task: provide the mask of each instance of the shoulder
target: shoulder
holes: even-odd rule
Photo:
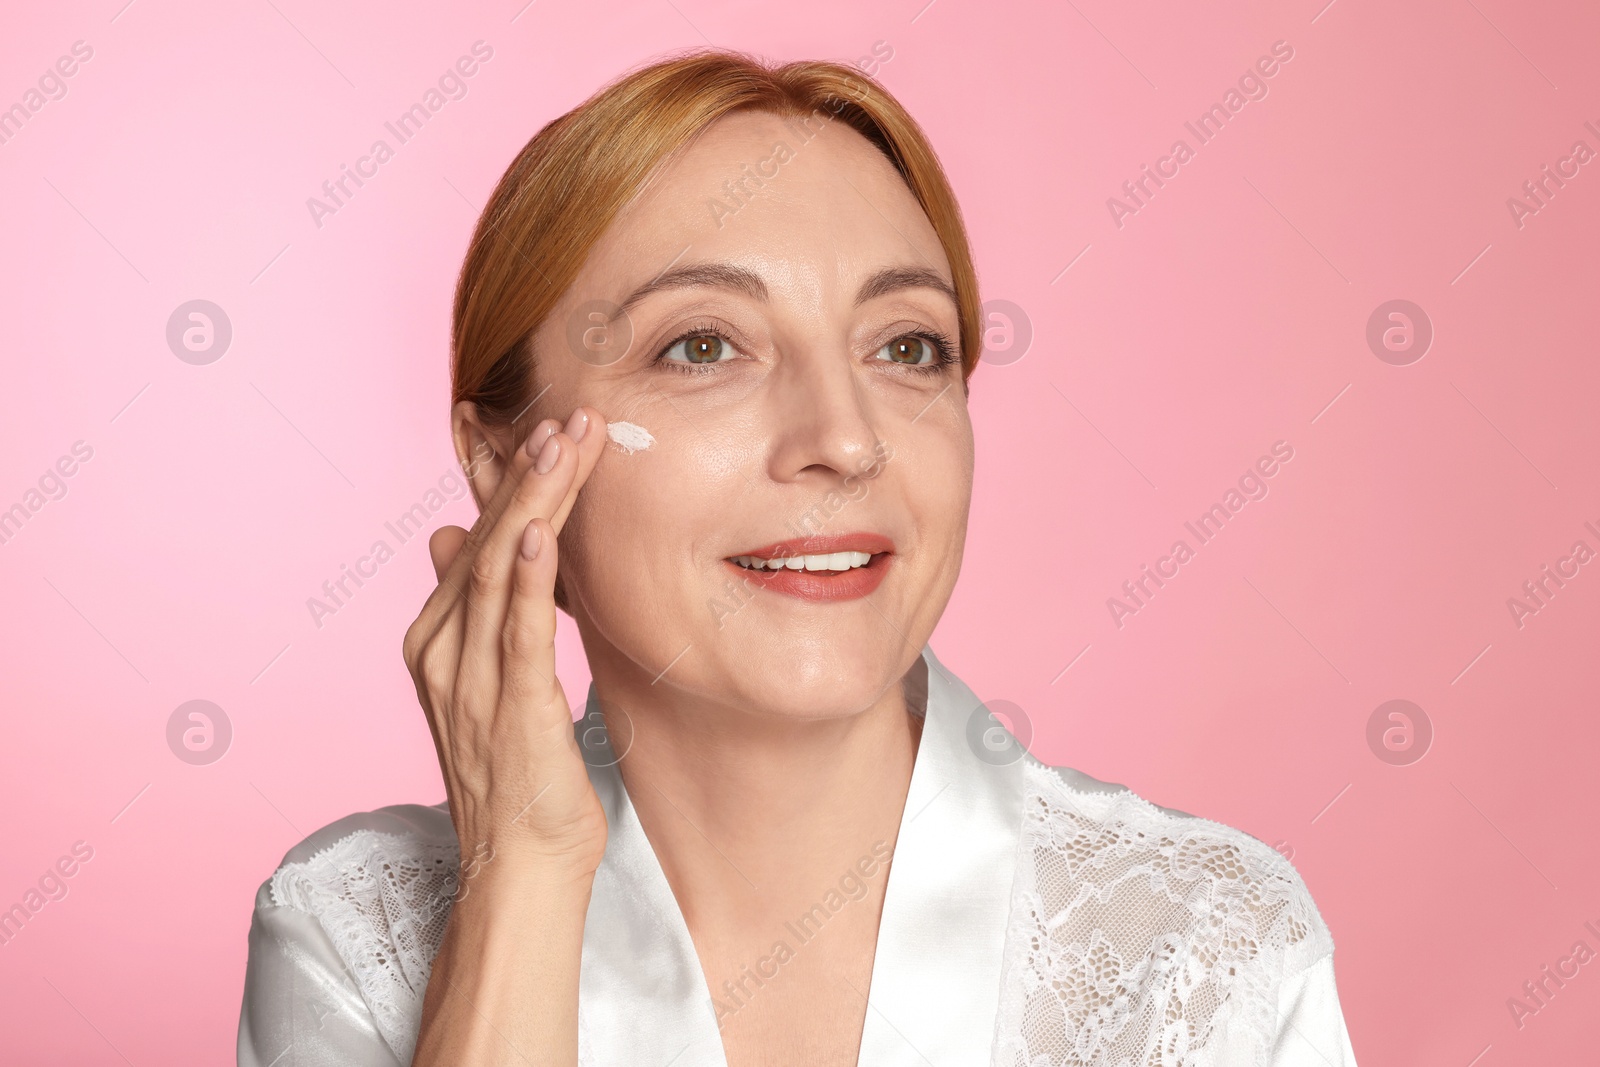
[[[1234,827],[1152,803],[1119,784],[1101,781],[1072,768],[1048,766],[1029,756],[1024,764],[1024,813],[1015,872],[998,1030],[1001,1060],[1032,1063],[1041,1050],[1064,1048],[1089,1051],[1086,1061],[1122,1062],[1154,1047],[1177,1062],[1240,1063],[1289,1062],[1274,1051],[1285,1046],[1285,1025],[1326,1035],[1339,1017],[1326,1000],[1306,1003],[1319,1021],[1284,1015],[1285,1004],[1299,1011],[1306,979],[1331,972],[1332,940],[1302,879],[1288,860],[1262,841]]]
[[[240,1033],[240,1062],[265,1062],[289,1041],[322,1062],[391,1062],[386,1046],[402,1064],[410,1060],[419,1024],[423,994],[458,885],[459,849],[446,805],[401,804],[355,813],[325,825],[291,847],[256,895]],[[303,1025],[309,1011],[317,1023],[313,1037]]]
[[[1250,957],[1274,959],[1283,974],[1297,973],[1333,952],[1333,940],[1304,880],[1288,858],[1263,841],[1235,827],[1151,802],[1121,784],[1102,781],[1073,768],[1048,766],[1030,757],[1026,773],[1026,828],[1036,850],[1034,859],[1058,868],[1079,886],[1091,886],[1102,895],[1143,893],[1183,906],[1191,937],[1204,937],[1221,926],[1246,935]]]
[[[403,872],[441,889],[446,881],[453,882],[459,859],[459,847],[445,802],[438,805],[399,804],[353,813],[323,826],[292,846],[257,892],[257,907],[289,907],[319,915],[326,910],[330,898],[348,900],[353,890],[375,886],[378,880]]]

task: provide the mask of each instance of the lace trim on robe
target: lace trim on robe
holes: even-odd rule
[[[274,873],[270,883],[271,898],[276,905],[292,907],[316,916],[350,969],[384,1039],[402,1063],[409,1063],[414,1053],[424,995],[434,957],[439,949],[457,883],[459,849],[455,841],[430,841],[416,835],[359,829],[302,861],[285,864]]]
[[[1087,791],[1071,786],[1062,771],[1029,761],[1027,803],[1010,915],[994,1059],[995,1067],[1162,1067],[1268,1063],[1277,1029],[1276,996],[1282,981],[1333,951],[1330,936],[1304,884],[1290,863],[1266,844],[1231,827],[1159,808],[1126,790]]]
[[[1130,791],[1028,760],[1025,812],[1009,919],[993,1063],[998,1067],[1204,1067],[1220,1063],[1266,1065],[1277,1028],[1276,997],[1282,982],[1333,951],[1331,937],[1295,868],[1269,846],[1232,827],[1156,807]],[[283,865],[271,879],[272,901],[316,915],[346,962],[385,1039],[403,1064],[411,1062],[424,993],[457,887],[459,851],[456,841],[359,829],[302,861]]]

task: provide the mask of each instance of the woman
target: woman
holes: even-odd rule
[[[636,71],[544,128],[512,163],[483,212],[459,279],[453,316],[454,440],[483,515],[470,533],[447,526],[429,544],[439,580],[403,646],[438,752],[448,800],[350,815],[297,845],[258,893],[238,1045],[240,1064],[1006,1064],[1354,1064],[1333,981],[1331,937],[1293,867],[1255,838],[1032,758],[925,645],[958,578],[975,455],[965,393],[982,344],[975,274],[952,191],[917,125],[881,87],[843,66],[800,62],[772,70],[742,55],[702,51]],[[554,670],[555,608],[576,620],[594,679],[578,726]]]

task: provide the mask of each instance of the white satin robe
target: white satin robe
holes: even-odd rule
[[[1297,873],[1276,851],[1238,830],[1150,804],[1123,788],[1033,760],[926,647],[925,722],[888,878],[858,1062],[869,1067],[1042,1067],[1138,1064],[1257,1067],[1355,1067],[1333,975],[1331,938]],[[457,885],[460,852],[445,806],[396,805],[340,819],[294,847],[256,895],[238,1037],[239,1067],[315,1067],[410,1064],[429,972]],[[591,730],[580,734],[591,749],[590,774],[609,819],[609,838],[586,915],[580,975],[580,1063],[600,1067],[725,1067],[714,1005],[683,918],[604,741]],[[599,714],[592,686],[586,712]]]

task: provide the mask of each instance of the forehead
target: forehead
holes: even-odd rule
[[[776,289],[811,289],[850,285],[884,265],[924,266],[951,277],[941,244],[925,213],[891,162],[862,135],[823,109],[804,118],[779,116],[768,112],[739,112],[714,121],[691,142],[664,161],[647,185],[620,213],[590,254],[578,287],[615,298],[677,263],[718,260],[740,263],[760,273]]]

